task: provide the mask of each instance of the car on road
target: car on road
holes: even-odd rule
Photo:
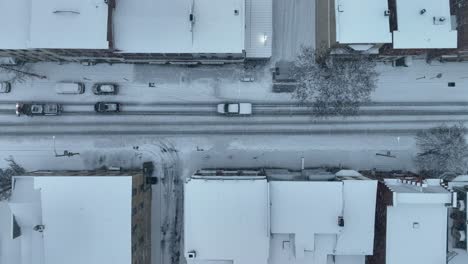
[[[16,106],[16,115],[19,116],[22,114],[29,116],[54,116],[62,114],[63,108],[61,104],[53,103],[17,103]]]
[[[7,82],[0,82],[0,93],[9,93],[11,90],[11,83]]]
[[[120,103],[116,102],[97,102],[95,105],[95,111],[99,113],[113,113],[120,112]]]
[[[99,95],[114,95],[118,93],[118,88],[116,84],[106,83],[101,83],[97,84],[94,84],[92,90],[94,94]]]
[[[60,82],[55,85],[55,89],[57,94],[83,94],[85,91],[85,86],[83,83],[75,82]]]
[[[252,113],[252,104],[250,103],[223,103],[217,105],[217,111],[219,114],[228,115],[251,115]]]

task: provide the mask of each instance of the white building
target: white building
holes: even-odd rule
[[[457,31],[454,26],[456,20],[450,16],[450,0],[445,0],[317,0],[316,13],[316,46],[334,48],[336,53],[347,53],[346,48],[370,54],[378,54],[381,47],[385,44],[391,44],[391,49],[448,49],[457,48]]]
[[[185,184],[184,211],[184,246],[185,256],[189,263],[232,263],[236,264],[287,263],[308,263],[327,264],[334,258],[336,263],[365,263],[365,255],[373,255],[375,207],[377,182],[361,177],[348,178],[337,177],[335,181],[269,181],[263,176],[221,176],[194,176]]]
[[[457,48],[457,30],[452,21],[450,10],[450,0],[396,0],[396,30],[393,31],[393,49],[444,49]]]
[[[0,20],[4,26],[0,28],[0,57],[15,57],[28,60],[100,60],[112,62],[142,62],[149,61],[157,63],[192,61],[200,63],[214,61],[221,62],[242,61],[246,58],[267,59],[271,57],[272,47],[272,0],[141,0],[137,2],[133,0],[108,1],[98,0],[89,1],[71,0],[67,1],[55,0],[18,0],[13,2],[6,0],[0,0],[0,8],[4,13]]]
[[[447,227],[448,207],[452,206],[455,196],[449,191],[441,185],[441,181],[437,179],[427,179],[422,182],[394,179],[386,179],[383,184],[383,188],[387,194],[388,201],[382,201],[382,212],[386,211],[386,218],[378,222],[378,226],[386,227],[381,237],[377,235],[376,240],[385,241],[386,247],[380,253],[384,254],[383,258],[386,262],[378,261],[369,263],[390,264],[410,263],[415,264],[440,263],[446,263],[447,257]]]
[[[52,173],[45,173],[39,176],[18,176],[13,178],[12,195],[9,202],[12,222],[11,227],[11,245],[18,245],[20,249],[16,251],[16,255],[10,253],[11,263],[24,264],[80,264],[84,263],[91,264],[113,263],[117,264],[144,263],[149,263],[150,235],[149,227],[150,211],[134,206],[139,202],[144,201],[150,208],[151,194],[145,188],[138,191],[136,184],[144,181],[141,174],[132,176],[119,175],[95,176],[75,176],[79,175],[88,175],[78,172],[63,176],[56,176]],[[135,254],[149,254],[142,258]],[[149,234],[141,236],[142,232]]]
[[[110,49],[109,43],[108,34],[112,27],[108,22],[113,22],[108,18],[109,10],[109,5],[103,1],[74,1],[52,0],[39,1],[37,0],[18,0],[14,1],[0,0],[0,9],[4,12],[0,19],[0,34],[2,41],[0,41],[0,49]]]

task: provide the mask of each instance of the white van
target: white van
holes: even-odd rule
[[[85,89],[85,88],[84,84],[80,83],[70,82],[60,82],[62,83],[58,83],[55,85],[55,89],[58,94],[80,94],[84,93]]]

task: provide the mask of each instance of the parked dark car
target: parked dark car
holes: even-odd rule
[[[54,116],[59,115],[62,113],[63,109],[61,104],[53,103],[17,103],[16,106],[16,115],[18,116],[22,115],[33,116]]]

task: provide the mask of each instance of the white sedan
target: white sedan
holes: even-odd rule
[[[225,103],[221,104],[218,104],[217,108],[217,112],[220,114],[229,115],[251,115],[252,113],[252,104],[250,103]]]

